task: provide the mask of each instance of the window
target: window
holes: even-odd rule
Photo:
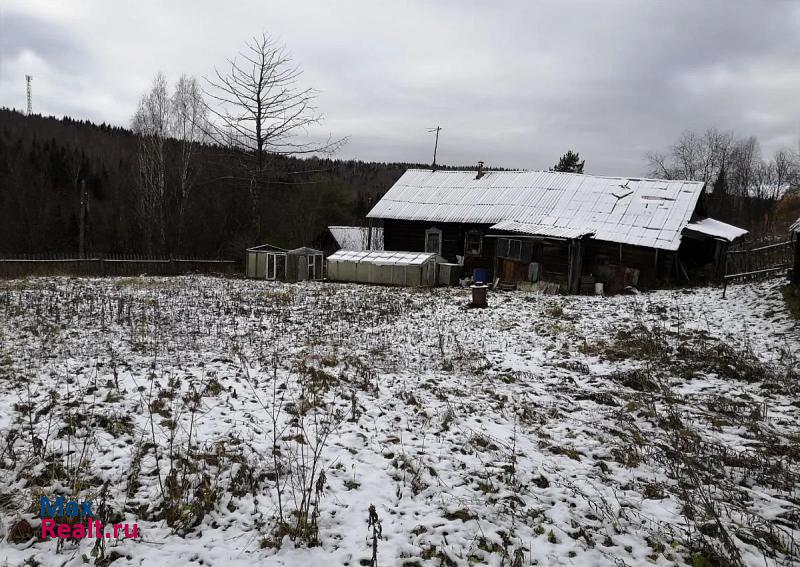
[[[432,228],[425,231],[425,252],[432,253],[441,254],[441,230],[434,228]]]
[[[482,251],[482,233],[477,230],[471,230],[466,233],[465,240],[465,247],[464,252],[465,256],[480,256]]]

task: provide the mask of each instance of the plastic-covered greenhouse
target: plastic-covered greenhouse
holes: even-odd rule
[[[377,251],[352,251],[340,250],[327,258],[327,278],[336,281],[405,286],[436,286],[436,265],[437,255],[432,253]]]

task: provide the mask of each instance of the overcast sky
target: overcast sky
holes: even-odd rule
[[[303,83],[321,90],[317,104],[327,117],[319,133],[350,137],[339,157],[365,160],[430,162],[434,139],[425,129],[441,124],[438,162],[538,169],[550,168],[567,149],[576,149],[587,162],[587,173],[633,176],[646,173],[645,151],[665,148],[685,129],[721,128],[759,137],[765,155],[786,145],[797,149],[800,121],[800,1],[669,1],[641,0],[596,2],[338,1],[165,1],[149,2],[0,0],[0,106],[25,108],[25,74],[33,74],[33,111],[128,126],[138,99],[159,69],[173,82],[182,72],[205,77],[239,51],[248,38],[265,30],[283,42],[304,70]]]

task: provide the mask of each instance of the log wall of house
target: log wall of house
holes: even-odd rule
[[[672,277],[672,268],[674,260],[674,252],[652,248],[628,245],[588,239],[585,246],[582,271],[584,276],[593,275],[598,282],[603,282],[607,293],[618,293],[625,285],[623,278],[625,268],[639,270],[639,277],[637,287],[643,289],[650,289],[658,287],[670,281]]]
[[[447,261],[455,263],[457,255],[464,255],[467,231],[476,230],[483,234],[481,256],[466,256],[464,260],[464,273],[468,274],[475,268],[487,268],[491,274],[494,267],[495,239],[484,237],[489,231],[489,225],[473,224],[445,223],[384,219],[383,223],[384,231],[384,248],[388,251],[402,251],[425,252],[425,234],[428,229],[436,229],[441,230],[442,245],[441,254]]]
[[[541,243],[540,261],[542,265],[542,269],[540,280],[560,284],[564,289],[568,284],[569,262],[569,252],[567,242],[546,241]]]
[[[674,252],[650,248],[586,239],[582,243],[581,276],[593,276],[596,282],[604,282],[606,293],[618,293],[631,282],[626,280],[625,268],[639,271],[637,287],[643,289],[652,289],[673,281]],[[442,231],[442,256],[450,262],[456,262],[456,256],[464,254],[465,240],[468,230],[478,230],[484,235],[481,256],[465,256],[463,275],[470,274],[474,268],[487,268],[494,277],[503,277],[502,259],[494,260],[498,238],[485,236],[491,232],[488,225],[408,221],[384,219],[384,241],[386,250],[403,251],[425,251],[425,231],[434,227]],[[539,280],[561,284],[563,289],[567,289],[570,270],[568,241],[544,240],[519,237],[523,244],[522,257],[518,261],[541,263],[541,271]],[[512,239],[515,235],[505,235]]]

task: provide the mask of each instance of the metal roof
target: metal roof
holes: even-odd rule
[[[347,226],[329,226],[328,228],[331,234],[341,249],[358,251],[367,249],[368,235],[369,227]],[[383,250],[383,227],[373,227],[371,246],[371,250]]]
[[[585,236],[591,236],[593,232],[578,228],[549,226],[537,224],[522,223],[515,221],[503,221],[490,227],[492,229],[500,231],[506,231],[524,234],[546,237],[566,239],[579,238]]]
[[[433,253],[403,252],[365,251],[355,251],[341,250],[329,256],[328,261],[338,261],[361,262],[383,265],[420,265],[435,259],[437,255]]]
[[[798,218],[790,227],[790,232],[800,232],[800,218]]]
[[[488,171],[478,180],[474,171],[438,171],[410,169],[406,171],[369,213],[368,217],[375,218],[499,225],[505,221],[514,221],[535,231],[526,233],[545,236],[560,234],[593,234],[595,239],[672,250],[678,249],[682,231],[689,222],[704,186],[703,182],[607,177],[555,172],[519,171]]]
[[[283,248],[278,247],[270,244],[264,244],[248,248],[245,250],[249,252],[251,251],[255,252],[256,251],[279,252],[288,252],[288,250]]]
[[[748,231],[712,218],[708,218],[697,221],[688,223],[686,229],[701,233],[706,235],[725,240],[730,242],[748,233]]]
[[[300,247],[295,249],[288,251],[288,254],[293,255],[323,255],[323,251],[307,247]]]

